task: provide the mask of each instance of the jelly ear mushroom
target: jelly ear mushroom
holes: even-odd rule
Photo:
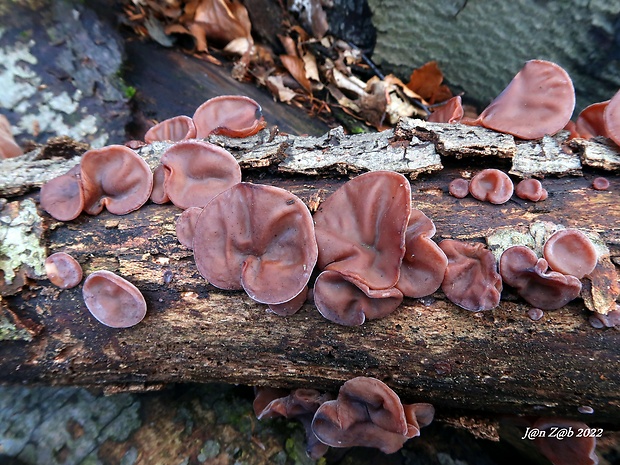
[[[147,163],[132,150],[125,146],[117,145],[111,145],[98,149],[91,149],[84,154],[81,161],[81,181],[84,194],[84,209],[88,214],[97,215],[105,208],[112,214],[123,215],[140,208],[150,197],[153,185],[153,176]]]
[[[461,178],[456,178],[450,182],[448,188],[450,195],[456,198],[461,199],[466,197],[469,193],[469,181],[465,179]]]
[[[536,445],[545,457],[554,465],[596,465],[600,462],[595,452],[596,444],[596,438],[591,435],[577,435],[558,438],[549,433],[552,431],[590,431],[588,425],[582,422],[561,418],[552,418],[541,417],[533,424],[532,429],[542,432],[534,441]],[[543,430],[546,433],[542,435]]]
[[[575,105],[575,91],[570,77],[566,71],[558,65],[549,61],[537,60],[531,60],[526,63],[500,95],[482,112],[474,123],[496,131],[511,134],[519,138],[528,140],[541,138],[545,135],[556,133],[566,126],[572,115]]]
[[[0,159],[13,158],[22,155],[23,151],[17,143],[16,143],[12,133],[11,126],[8,120],[4,115],[0,115]]]
[[[94,317],[104,325],[115,328],[125,328],[133,326],[140,322],[146,314],[146,302],[140,291],[132,284],[123,278],[109,271],[101,270],[91,273],[86,279],[83,286],[83,295],[86,306]]]
[[[500,259],[500,273],[505,283],[514,288],[521,297],[533,306],[545,310],[554,310],[560,308],[578,296],[581,290],[581,282],[576,277],[552,271],[548,273],[548,265],[545,259],[539,259],[532,250],[524,246],[513,246],[504,251]]]
[[[165,186],[164,186],[166,175],[166,170],[163,165],[159,164],[153,172],[153,186],[151,194],[150,199],[153,203],[160,204],[164,204],[170,201],[170,200],[165,191]]]
[[[469,191],[474,198],[483,201],[487,201],[494,204],[502,204],[508,201],[511,197],[514,190],[514,186],[510,178],[502,171],[495,169],[485,169],[475,175],[469,184]]]
[[[45,261],[45,268],[48,279],[55,285],[63,289],[67,289],[72,288],[78,285],[82,279],[82,269],[80,265],[73,257],[66,253],[62,252],[57,252],[47,257]]]
[[[407,408],[407,414],[397,394],[380,380],[367,377],[358,377],[343,383],[336,400],[324,402],[316,411],[312,424],[312,430],[321,442],[334,447],[351,447],[356,446],[375,447],[387,454],[393,453],[401,449],[406,440],[419,434],[420,425],[415,416],[418,408]],[[419,410],[424,423],[430,422],[432,414],[428,408],[422,406]]]
[[[239,183],[217,196],[205,206],[196,223],[193,244],[194,255],[198,270],[207,281],[221,289],[245,289],[249,296],[260,303],[277,304],[288,302],[300,294],[307,285],[317,259],[318,253],[311,214],[301,200],[286,190],[270,186]]]
[[[84,208],[84,195],[80,180],[80,165],[76,165],[66,173],[51,180],[46,183],[41,187],[40,196],[40,201],[41,207],[53,217],[60,221],[70,221],[78,217]]]
[[[543,188],[541,182],[535,179],[525,179],[520,181],[515,188],[515,193],[519,198],[536,202],[545,200],[548,196],[548,192]]]
[[[451,98],[444,104],[436,108],[426,120],[430,122],[445,123],[456,123],[461,121],[464,115],[461,96],[455,96]]]
[[[167,119],[151,127],[145,134],[144,139],[146,143],[152,143],[156,141],[178,141],[195,138],[197,133],[193,119],[185,115],[182,115]]]
[[[442,241],[439,246],[448,258],[448,263],[442,285],[442,290],[450,301],[467,310],[475,312],[494,309],[499,303],[502,287],[502,280],[496,269],[496,261],[493,254],[480,243],[467,243],[455,240],[448,239]]]
[[[558,230],[546,241],[543,251],[543,255],[549,266],[552,270],[581,279],[592,272],[596,266],[598,259],[596,250],[594,246],[587,236],[580,231],[573,229]]]
[[[241,181],[241,172],[238,162],[229,152],[222,148],[203,141],[192,140],[178,142],[166,150],[160,159],[165,171],[164,191],[166,196],[178,207],[185,209],[192,207],[204,207],[212,198]]]
[[[603,117],[606,130],[606,136],[613,140],[616,144],[620,146],[620,91],[618,91],[612,98],[605,109]]]
[[[196,138],[205,138],[212,134],[219,134],[230,137],[247,137],[256,134],[266,126],[260,105],[252,99],[244,96],[218,96],[208,100],[198,107],[193,116],[193,120],[196,127]]]
[[[585,139],[590,139],[597,136],[601,136],[608,137],[604,119],[604,112],[610,101],[605,101],[590,105],[581,111],[575,123],[575,130],[578,136]]]
[[[202,208],[198,207],[190,207],[182,212],[180,216],[177,219],[175,226],[177,238],[181,244],[190,249],[193,249],[193,240],[195,233],[195,226],[199,216],[202,212]]]

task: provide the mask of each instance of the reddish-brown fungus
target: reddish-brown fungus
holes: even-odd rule
[[[55,285],[63,289],[67,289],[72,288],[78,285],[82,279],[82,269],[80,265],[73,257],[66,253],[62,252],[57,252],[47,257],[45,261],[45,268],[48,279]]]
[[[337,399],[325,402],[317,409],[312,424],[312,430],[321,442],[334,447],[351,447],[356,446],[375,447],[388,454],[398,451],[407,439],[418,436],[421,427],[430,423],[435,412],[431,404],[414,404],[405,408],[394,391],[377,379],[365,377],[358,377],[344,383],[339,392]]]
[[[190,207],[182,212],[177,219],[175,227],[177,238],[182,245],[191,249],[193,248],[193,240],[195,233],[195,226],[199,216],[202,212],[202,208],[198,207]]]
[[[544,313],[542,309],[534,307],[533,307],[529,309],[527,313],[529,318],[534,321],[537,321],[541,319],[544,315]]]
[[[329,320],[345,326],[355,326],[363,324],[366,319],[376,319],[384,317],[392,313],[399,306],[403,299],[403,294],[396,287],[385,290],[373,291],[366,287],[362,288],[352,279],[344,276],[338,272],[327,269],[319,275],[314,285],[314,301],[317,308],[322,315]]]
[[[405,250],[405,234],[411,207],[411,195],[409,181],[402,175],[394,172],[376,171],[361,175],[346,183],[323,202],[314,216],[317,242],[319,246],[318,268],[333,270],[372,289],[389,289],[395,285],[399,277],[401,263]]]
[[[500,132],[511,134],[522,139],[538,139],[547,134],[555,134],[567,125],[572,115],[575,105],[575,94],[573,85],[570,77],[565,70],[555,63],[541,60],[531,60],[526,63],[500,95],[481,113],[475,123]]]
[[[436,108],[427,119],[429,122],[448,123],[456,123],[462,120],[464,113],[461,96],[455,96],[451,98],[444,104]]]
[[[455,240],[448,239],[441,242],[439,246],[448,258],[448,263],[442,285],[442,290],[450,301],[467,310],[476,312],[493,309],[499,304],[502,287],[502,280],[496,269],[496,261],[491,251],[487,249],[480,243],[467,243]]]
[[[612,98],[605,109],[603,115],[606,131],[606,136],[610,138],[618,145],[620,145],[620,91],[618,91]]]
[[[164,204],[170,201],[170,200],[165,191],[165,181],[166,171],[163,165],[159,164],[153,172],[153,186],[150,198],[151,201],[157,204]]]
[[[161,157],[161,162],[165,170],[164,192],[176,206],[185,209],[191,207],[204,207],[212,198],[241,181],[241,172],[238,162],[229,152],[222,148],[206,142],[193,140],[179,142],[171,146]]]
[[[150,128],[146,133],[144,137],[145,142],[150,143],[157,141],[178,141],[195,138],[197,134],[193,119],[184,115],[173,117],[163,121]]]
[[[520,198],[525,200],[529,200],[535,202],[542,201],[547,199],[548,195],[547,191],[543,188],[541,182],[535,179],[525,179],[520,181],[515,188],[515,194]]]
[[[606,190],[609,188],[610,184],[608,180],[606,178],[602,177],[597,177],[592,181],[592,185],[593,189],[598,190]]]
[[[483,201],[487,201],[494,204],[502,204],[508,201],[513,193],[514,187],[510,178],[502,171],[495,169],[485,169],[475,175],[469,184],[469,191],[474,198]]]
[[[269,309],[274,313],[281,316],[289,316],[295,314],[304,304],[308,297],[309,289],[307,285],[298,295],[294,297],[289,301],[278,304],[269,304]]]
[[[219,134],[230,137],[247,137],[255,134],[267,126],[262,113],[260,105],[252,99],[244,96],[218,96],[210,99],[203,103],[194,113],[193,120],[196,127],[196,138],[204,138],[212,134]]]
[[[116,328],[125,328],[133,326],[140,322],[146,314],[146,302],[140,291],[132,284],[123,278],[109,271],[101,270],[91,273],[85,280],[83,287],[83,295],[86,306],[94,317],[104,325]]]
[[[561,418],[552,418],[540,417],[532,426],[533,429],[541,432],[541,435],[533,440],[542,453],[554,465],[595,465],[599,463],[598,458],[595,452],[596,442],[596,438],[591,435],[576,434],[577,432],[590,430],[587,424],[573,420]],[[549,434],[553,431],[568,431],[570,428],[575,434],[571,436],[562,436]]]
[[[575,125],[575,129],[579,137],[586,139],[590,139],[596,136],[601,136],[608,137],[603,115],[609,101],[596,103],[591,105],[582,110],[577,119]]]
[[[40,196],[40,201],[41,207],[57,220],[62,221],[70,221],[78,217],[84,208],[84,196],[80,180],[80,165],[76,165],[66,173],[51,180],[46,183],[41,187]]]
[[[522,298],[535,307],[545,310],[554,310],[560,308],[578,296],[581,290],[581,282],[576,277],[564,275],[553,271],[548,272],[548,265],[545,259],[539,259],[531,249],[523,246],[516,246],[506,249],[500,259],[500,273],[505,283],[513,287]]]
[[[439,289],[443,280],[448,261],[446,255],[432,239],[436,231],[434,223],[420,210],[412,209],[406,233],[406,251],[402,262],[399,280],[396,286],[405,296],[417,298],[429,295]]]
[[[604,328],[620,328],[620,305],[616,304],[615,309],[610,311],[606,315],[598,313],[594,313],[589,317],[589,321],[592,326],[599,329]]]
[[[279,304],[288,302],[300,294],[306,286],[316,262],[318,253],[311,215],[301,200],[286,190],[270,186],[239,183],[217,196],[206,205],[196,224],[193,244],[196,264],[202,276],[215,286],[222,289],[244,289],[256,301],[268,304]]]
[[[11,126],[8,120],[4,115],[0,115],[0,159],[12,158],[23,154],[23,152],[19,145],[16,143],[12,133]]]
[[[127,147],[119,145],[112,145],[97,149],[92,149],[86,152],[82,157],[80,174],[84,196],[84,209],[87,213],[95,215],[100,213],[104,207],[112,214],[122,215],[138,209],[148,200],[151,194],[153,183],[153,176],[147,163],[132,150]]]
[[[461,199],[466,197],[469,193],[469,181],[462,178],[458,178],[451,181],[448,188],[449,192],[453,197]]]
[[[543,253],[545,259],[552,270],[581,279],[592,272],[596,266],[598,259],[596,250],[592,242],[588,239],[586,235],[579,231],[574,229],[557,230],[546,242],[544,246]]]

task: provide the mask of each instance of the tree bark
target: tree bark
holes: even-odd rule
[[[336,390],[344,381],[359,375],[373,376],[385,381],[407,401],[431,401],[440,410],[475,411],[479,413],[578,416],[578,406],[592,406],[589,423],[620,424],[619,332],[592,328],[580,299],[554,312],[546,312],[543,319],[532,322],[527,315],[528,306],[507,290],[499,307],[476,315],[456,307],[440,291],[425,299],[406,299],[400,308],[387,318],[367,322],[361,327],[343,327],[325,320],[310,302],[298,313],[286,319],[268,312],[241,292],[216,290],[198,274],[191,251],[177,243],[174,223],[181,210],[171,205],[147,205],[125,216],[82,215],[77,220],[63,224],[34,208],[38,191],[31,190],[50,176],[41,169],[39,178],[21,180],[21,191],[7,179],[0,181],[0,193],[12,197],[1,212],[5,245],[18,226],[28,245],[20,257],[3,261],[4,282],[0,301],[0,382],[50,385],[105,386],[109,391],[177,382],[222,382]],[[543,181],[550,198],[539,204],[515,198],[500,207],[469,198],[459,200],[447,194],[448,183],[465,172],[480,169],[481,158],[443,161],[450,166],[431,175],[411,174],[419,178],[411,182],[414,205],[435,221],[438,239],[483,240],[499,227],[523,227],[541,220],[598,232],[610,251],[611,261],[617,265],[620,256],[620,176],[610,173],[611,189],[597,192],[589,187],[594,174],[586,170],[584,177],[550,178]],[[276,185],[296,193],[312,209],[347,180],[331,175],[322,177],[299,174],[299,170],[276,171],[303,152],[320,161],[317,153],[329,154],[343,145],[354,160],[356,151],[367,151],[365,145],[348,144],[355,137],[331,134],[312,140],[261,132],[258,139],[231,141],[219,137],[213,140],[231,149],[243,166],[254,167],[244,172],[245,181]],[[87,274],[101,268],[118,273],[140,288],[148,304],[147,317],[137,326],[120,330],[102,326],[87,312],[80,287],[66,291],[53,287],[36,266],[46,254],[63,251],[74,256]],[[406,122],[393,131],[374,135],[371,144],[386,140],[386,146],[412,156],[429,145],[440,155],[446,157],[445,127],[461,139],[462,152],[474,145],[466,136],[469,127],[428,126],[423,122]],[[149,146],[141,152],[152,165],[166,144]],[[485,155],[496,155],[483,163],[506,167],[495,148]],[[336,173],[359,172],[363,167],[335,165]],[[39,164],[52,163],[24,158],[27,172]],[[253,154],[269,162],[243,165]],[[8,265],[16,276],[7,278]],[[256,140],[271,148],[263,150]]]

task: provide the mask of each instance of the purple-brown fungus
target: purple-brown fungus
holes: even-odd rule
[[[153,172],[153,186],[150,198],[151,201],[157,204],[164,204],[170,201],[170,200],[165,191],[165,183],[166,171],[163,165],[159,164]]]
[[[190,207],[182,212],[177,219],[175,227],[177,238],[181,244],[190,249],[193,249],[193,240],[195,233],[195,226],[199,216],[202,212],[202,208],[198,207]]]
[[[317,259],[318,252],[311,215],[303,202],[292,193],[276,187],[246,183],[239,183],[215,197],[204,208],[196,223],[193,244],[194,255],[197,267],[202,276],[215,286],[222,289],[245,289],[249,296],[260,303],[277,304],[289,302],[305,290]]]
[[[460,199],[465,198],[469,193],[469,181],[465,179],[461,178],[456,178],[449,183],[448,189],[450,194],[454,197]]]
[[[602,136],[607,137],[607,132],[603,115],[609,101],[605,101],[590,105],[581,111],[576,121],[575,128],[579,137],[586,139],[590,139],[597,136]]]
[[[513,287],[522,298],[535,307],[545,310],[554,310],[560,308],[578,296],[581,290],[581,282],[575,277],[552,271],[548,271],[548,265],[545,259],[539,259],[532,250],[524,246],[515,246],[507,249],[500,258],[500,273],[505,283]]]
[[[196,137],[197,132],[192,118],[184,115],[173,117],[163,121],[150,128],[146,133],[144,137],[145,142],[150,143],[157,141],[173,141],[175,142],[188,139],[192,139]]]
[[[620,91],[618,91],[612,98],[605,109],[603,115],[606,131],[606,136],[613,140],[618,145],[620,145]]]
[[[205,138],[212,134],[219,134],[230,137],[247,137],[256,134],[266,126],[260,105],[251,98],[243,96],[234,96],[226,95],[212,98],[203,103],[194,113],[193,120],[196,127],[196,138]]]
[[[597,177],[592,181],[592,185],[593,189],[598,190],[606,190],[608,189],[610,185],[609,180],[604,177]]]
[[[520,198],[525,200],[529,200],[535,202],[542,201],[547,199],[548,195],[547,191],[543,188],[541,182],[535,179],[525,179],[520,181],[515,188],[515,194]]]
[[[441,287],[446,296],[450,301],[467,310],[476,312],[493,309],[499,304],[502,287],[502,280],[496,269],[496,261],[491,251],[487,249],[480,243],[469,243],[448,239],[441,242],[439,246],[448,258],[448,263]]]
[[[464,113],[461,96],[454,96],[445,103],[435,109],[427,119],[429,122],[448,123],[456,123],[462,120]]]
[[[12,158],[23,154],[23,150],[21,148],[16,142],[13,136],[11,126],[8,120],[4,115],[0,115],[0,159]]]
[[[146,314],[146,302],[140,291],[132,284],[123,278],[109,271],[101,270],[91,273],[86,279],[83,286],[83,296],[86,306],[94,317],[104,325],[115,328],[125,328],[133,326],[140,322]]]
[[[81,161],[81,181],[84,194],[84,209],[88,214],[97,215],[105,208],[112,214],[122,215],[138,209],[149,199],[153,185],[153,176],[147,163],[132,150],[125,146],[119,145],[112,145],[97,149],[91,149],[84,154]]]
[[[80,180],[80,165],[76,165],[66,173],[50,180],[41,187],[40,196],[40,201],[41,207],[53,217],[60,221],[70,221],[78,217],[84,208],[84,196]]]
[[[241,172],[238,162],[228,151],[215,145],[201,141],[192,140],[178,142],[170,147],[161,157],[161,162],[165,170],[164,193],[177,206],[184,209],[191,207],[203,207],[215,196],[241,181]]]
[[[396,393],[382,382],[374,378],[358,377],[343,383],[336,400],[324,402],[316,411],[312,424],[312,430],[321,442],[333,447],[351,447],[356,446],[375,447],[388,454],[398,451],[408,439],[418,436],[422,427],[430,424],[435,413],[432,405],[423,403],[404,406]]]
[[[598,259],[595,247],[585,234],[575,229],[558,230],[546,242],[544,246],[543,253],[545,259],[552,270],[568,275],[572,275],[580,279],[589,274],[595,269]]]
[[[67,289],[72,288],[78,285],[82,279],[82,269],[79,263],[71,256],[64,252],[57,252],[47,257],[45,261],[45,268],[48,279],[55,285],[63,289]]]
[[[550,434],[553,431],[572,429],[574,432],[585,431],[589,431],[588,425],[582,422],[561,418],[551,418],[541,417],[531,426],[535,430],[545,432],[545,436],[541,435],[533,440],[536,445],[545,457],[554,465],[596,465],[600,462],[595,452],[596,442],[596,438],[591,435],[575,434],[571,436],[562,436]]]
[[[502,204],[508,201],[513,193],[514,187],[510,178],[502,171],[495,169],[485,169],[475,175],[469,184],[469,191],[474,198],[483,201],[487,201],[494,204]]]

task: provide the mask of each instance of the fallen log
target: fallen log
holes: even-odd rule
[[[130,215],[83,215],[68,223],[59,223],[37,208],[38,185],[79,160],[35,160],[36,156],[27,156],[20,161],[1,161],[0,173],[12,173],[0,180],[0,194],[8,197],[0,218],[3,245],[0,320],[0,382],[55,385],[98,386],[108,390],[141,389],[177,382],[220,382],[336,390],[345,380],[362,374],[384,380],[408,402],[431,401],[441,411],[579,417],[591,424],[620,425],[619,331],[595,329],[588,322],[589,313],[580,299],[533,322],[526,314],[530,307],[507,290],[498,309],[476,314],[455,307],[440,291],[425,299],[407,299],[393,315],[351,329],[326,321],[310,303],[294,316],[283,318],[271,313],[241,292],[221,291],[206,283],[196,269],[191,251],[177,243],[174,225],[180,210],[174,206],[148,204]],[[595,172],[581,171],[582,176],[544,179],[550,198],[537,204],[515,198],[500,207],[468,198],[459,200],[446,194],[449,181],[465,173],[491,166],[510,168],[492,142],[471,150],[480,137],[468,138],[471,128],[406,121],[392,132],[380,133],[351,145],[355,137],[333,132],[319,138],[304,138],[265,131],[249,140],[212,139],[231,150],[246,169],[243,180],[280,186],[293,192],[313,209],[351,175],[369,167],[354,165],[370,147],[382,147],[372,155],[379,158],[392,150],[415,161],[418,152],[432,150],[448,169],[434,163],[432,169],[411,170],[413,204],[435,221],[438,239],[482,240],[501,227],[523,227],[540,220],[599,232],[617,269],[620,257],[620,210],[617,193],[620,188],[620,176],[612,172],[607,175],[611,185],[607,192],[589,188]],[[116,272],[140,288],[149,306],[146,318],[135,327],[119,330],[102,326],[88,313],[79,288],[61,291],[44,278],[40,264],[47,254],[64,250],[76,258],[86,274],[101,269]],[[322,159],[344,149],[352,161],[323,166]],[[145,147],[141,152],[153,166],[166,143]],[[509,143],[515,139],[484,130],[485,136]],[[583,405],[595,411],[585,418],[576,410]],[[478,158],[455,160],[446,156],[465,153]],[[297,171],[290,164],[298,158],[305,161]],[[26,176],[42,165],[47,167],[36,176]],[[16,242],[20,251],[6,255]],[[514,158],[519,144],[505,158]],[[582,161],[585,149],[575,155]]]

